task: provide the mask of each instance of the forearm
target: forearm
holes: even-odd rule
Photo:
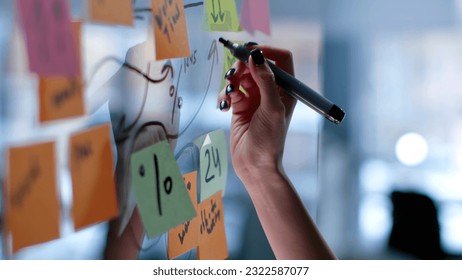
[[[108,235],[107,242],[104,254],[104,259],[117,260],[131,260],[138,259],[139,252],[143,241],[144,232],[144,228],[142,223],[141,218],[137,209],[135,209],[131,218],[128,224],[120,236],[119,231],[121,218],[119,217],[111,221],[109,225],[109,230]]]
[[[335,257],[322,237],[313,221],[307,212],[303,204],[289,180],[281,170],[275,170],[270,172],[252,172],[252,176],[244,176],[243,181],[255,207],[258,216],[268,240],[277,259],[335,259]]]

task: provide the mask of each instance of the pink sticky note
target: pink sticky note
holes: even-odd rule
[[[29,62],[29,68],[31,72],[34,72],[42,76],[63,75],[68,76],[78,76],[80,68],[77,54],[77,50],[71,24],[68,3],[66,0],[18,0],[17,7],[19,18],[25,37]]]
[[[268,0],[243,0],[240,21],[241,26],[248,32],[252,33],[256,30],[262,31],[264,33],[270,35],[270,17]]]

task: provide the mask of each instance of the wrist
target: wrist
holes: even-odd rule
[[[286,184],[282,184],[282,182],[289,182],[285,172],[281,164],[276,164],[272,165],[257,166],[255,165],[248,168],[242,169],[236,172],[239,177],[249,193],[251,195],[270,190],[276,190]]]
[[[274,173],[283,173],[282,160],[282,152],[269,152],[268,149],[264,152],[260,151],[255,151],[255,149],[251,151],[241,152],[242,153],[246,153],[245,156],[239,155],[232,158],[232,162],[234,169],[236,173],[242,180],[246,180],[257,175],[264,175]]]

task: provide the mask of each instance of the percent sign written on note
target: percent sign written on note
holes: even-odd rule
[[[131,171],[132,183],[142,220],[149,238],[157,236],[180,224],[192,219],[196,214],[195,208],[190,199],[181,174],[173,155],[168,141],[162,141],[136,152],[131,155]]]

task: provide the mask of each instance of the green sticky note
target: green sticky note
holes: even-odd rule
[[[228,164],[227,151],[226,138],[223,130],[216,130],[200,137],[193,142],[200,148],[200,201],[203,201],[217,192],[222,191],[223,195],[226,185]]]
[[[236,6],[235,0],[205,0],[204,15],[204,22],[203,29],[206,31],[242,31],[239,21]]]
[[[132,184],[142,220],[149,238],[157,236],[180,224],[192,219],[196,214],[194,207],[191,202],[181,174],[175,160],[168,141],[162,141],[136,152],[131,155],[131,172]]]

